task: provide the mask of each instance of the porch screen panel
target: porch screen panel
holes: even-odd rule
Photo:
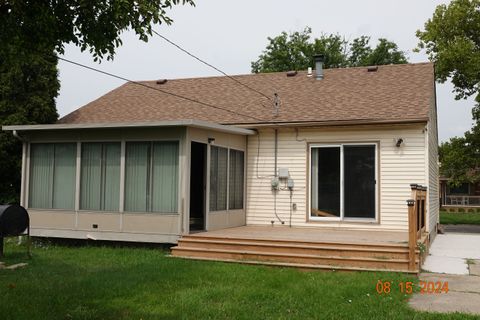
[[[311,167],[312,177],[311,200],[311,216],[326,217],[340,217],[340,190],[341,186],[340,167],[340,147],[322,147],[320,148],[312,148],[311,157]]]
[[[149,162],[150,154],[150,142],[129,142],[126,144],[125,167],[125,210],[135,212],[147,212],[149,182],[150,160]]]
[[[34,208],[57,209],[64,209],[73,210],[75,205],[76,169],[76,143],[53,143],[51,144],[31,144],[30,165],[30,172],[29,207]]]
[[[103,197],[103,206],[104,210],[113,211],[119,211],[120,183],[120,169],[121,147],[121,143],[105,143],[103,146],[104,168],[104,177],[103,184],[104,188]]]
[[[344,145],[344,216],[348,218],[375,218],[375,146],[371,145]]]
[[[80,208],[86,210],[94,210],[119,211],[120,168],[120,143],[82,143],[81,174],[81,197]]]
[[[219,147],[212,146],[210,156],[210,211],[217,211],[226,210],[227,196],[227,167],[228,149]]]
[[[52,208],[53,186],[54,155],[54,144],[31,144],[30,149],[30,168],[29,191],[29,207],[34,208]]]
[[[170,213],[176,213],[178,205],[178,185],[179,147],[178,142],[153,142],[152,169],[152,195],[151,210],[155,212]]]
[[[245,152],[231,149],[230,151],[229,176],[229,209],[243,209],[244,187],[244,153]]]
[[[470,193],[469,183],[463,183],[458,186],[448,186],[449,190],[449,194],[458,195],[469,195]]]
[[[55,144],[55,159],[54,172],[53,195],[53,208],[60,209],[74,209],[75,203],[76,175],[76,144],[70,143],[64,143],[60,144]]]
[[[178,142],[169,142],[130,142],[126,144],[125,199],[125,210],[135,212],[149,212],[172,213],[178,212],[178,190],[179,150]]]

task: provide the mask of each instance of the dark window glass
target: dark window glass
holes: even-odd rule
[[[311,168],[312,174],[311,215],[321,217],[340,217],[340,147],[323,147],[321,148],[312,148],[312,166]]]
[[[344,145],[344,216],[354,218],[375,218],[375,146],[371,145]]]

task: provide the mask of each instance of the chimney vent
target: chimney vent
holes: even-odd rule
[[[307,72],[307,77],[311,77],[312,75],[312,67],[308,67]]]
[[[319,80],[323,79],[324,77],[323,71],[324,59],[324,55],[322,54],[317,54],[312,58],[314,58],[315,66],[316,79]]]

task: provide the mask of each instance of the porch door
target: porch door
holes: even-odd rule
[[[191,154],[190,177],[190,215],[189,219],[190,227],[190,231],[196,231],[205,230],[206,194],[206,165],[207,145],[202,143],[191,142]]]
[[[311,219],[376,219],[376,144],[344,144],[340,145],[311,146]]]

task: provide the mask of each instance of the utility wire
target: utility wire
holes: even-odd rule
[[[174,93],[150,86],[143,83],[125,78],[102,70],[82,64],[62,57],[58,57],[58,59],[68,63],[94,71],[112,77],[125,81],[153,90],[185,100],[216,109],[225,111],[234,114],[250,118],[259,121],[265,121],[259,118],[224,108],[213,105],[205,102]]]
[[[183,52],[197,60],[202,63],[206,65],[220,73],[232,80],[245,87],[268,99],[268,100],[272,100],[273,99],[262,92],[253,88],[233,77],[229,75],[220,69],[207,62],[188,51],[161,34],[154,30],[152,30],[152,32],[163,39]]]

